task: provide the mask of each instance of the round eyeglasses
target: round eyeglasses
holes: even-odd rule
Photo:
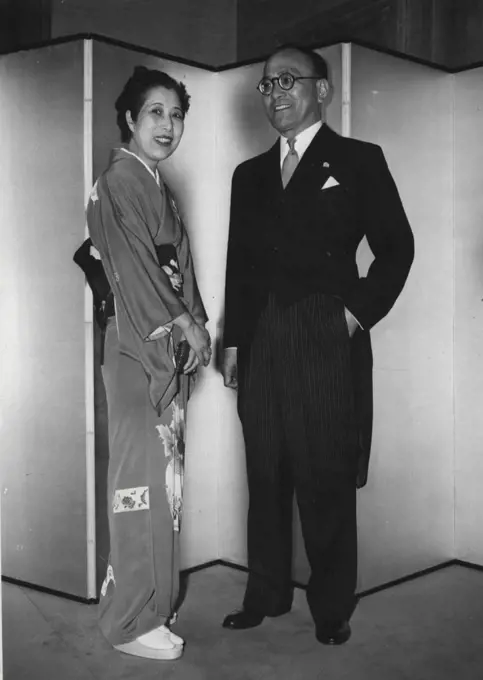
[[[304,79],[308,79],[321,80],[320,76],[314,77],[295,76],[288,72],[282,72],[279,76],[271,78],[267,77],[262,78],[256,87],[262,95],[269,96],[272,92],[277,81],[280,88],[285,91],[292,89],[296,81]]]

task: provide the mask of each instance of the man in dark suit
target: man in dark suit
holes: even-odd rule
[[[248,582],[242,609],[227,616],[222,625],[239,630],[259,625],[265,616],[277,616],[290,611],[292,601],[291,568],[292,504],[295,490],[311,574],[306,594],[319,642],[342,645],[350,636],[349,620],[354,609],[357,568],[356,489],[366,484],[372,429],[372,356],[369,330],[390,311],[405,284],[414,256],[414,238],[380,146],[338,136],[323,121],[323,104],[329,92],[326,63],[317,53],[294,47],[279,48],[267,61],[259,87],[267,116],[281,137],[269,151],[238,166],[233,176],[226,284],[223,373],[226,386],[238,389],[238,408],[245,438],[249,495],[248,532]],[[356,262],[357,247],[365,236],[375,257],[365,278],[360,278]]]

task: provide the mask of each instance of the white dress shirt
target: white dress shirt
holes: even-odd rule
[[[299,161],[301,160],[305,152],[322,126],[322,121],[320,120],[304,130],[295,137],[294,149],[299,157]],[[280,163],[281,169],[285,158],[288,154],[290,149],[289,148],[287,137],[280,136]]]

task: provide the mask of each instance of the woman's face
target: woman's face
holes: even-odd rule
[[[138,115],[137,120],[133,121],[130,110],[126,114],[126,119],[133,135],[129,143],[129,149],[138,155],[153,171],[157,164],[170,156],[175,151],[179,144],[184,130],[184,116],[177,93],[173,90],[162,87],[156,87],[148,91],[145,101]]]

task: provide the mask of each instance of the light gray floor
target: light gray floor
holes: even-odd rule
[[[219,626],[223,616],[240,604],[246,580],[244,573],[220,566],[193,574],[190,578],[188,594],[175,630],[188,641],[183,659],[175,662],[159,662],[136,659],[116,652],[106,643],[96,627],[96,606],[83,605],[3,583],[5,680],[197,680],[481,680],[483,676],[483,573],[460,567],[452,567],[362,599],[352,619],[353,636],[347,645],[337,648],[327,648],[317,643],[303,592],[297,591],[293,612],[277,619],[266,619],[260,627],[244,632],[226,631]]]

